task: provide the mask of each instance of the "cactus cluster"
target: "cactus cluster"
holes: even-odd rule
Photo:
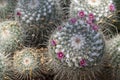
[[[17,0],[16,2],[16,0],[0,0],[0,20],[4,20],[7,19],[12,18],[13,12],[14,14],[14,9],[16,5]]]
[[[115,8],[115,2],[114,4],[113,0],[83,0],[85,1],[81,0],[71,0],[71,4],[70,15],[72,16],[76,16],[79,11],[85,11],[85,14],[90,16],[91,17],[97,17],[93,19],[96,19],[94,20],[98,22],[99,21],[104,18],[106,18],[114,14],[116,9]],[[83,13],[78,13],[81,14]]]
[[[78,18],[80,19],[74,18],[70,19],[69,22],[68,22],[63,25],[62,25],[53,33],[49,42],[49,53],[51,57],[53,60],[53,65],[51,62],[53,68],[57,66],[59,71],[60,66],[63,70],[65,66],[68,69],[64,71],[66,71],[70,68],[72,68],[71,71],[74,69],[77,69],[76,71],[76,73],[78,69],[78,71],[78,72],[83,70],[90,70],[92,69],[94,73],[94,69],[93,67],[97,66],[101,62],[103,54],[104,54],[104,50],[105,46],[104,40],[102,35],[98,30],[98,26],[93,23],[93,25],[88,24],[86,18],[85,20],[86,16],[85,18]],[[58,73],[59,77],[61,76]],[[57,71],[56,69],[55,71]],[[77,80],[76,78],[75,80]]]
[[[105,38],[111,36],[110,32],[109,30],[113,29],[116,18],[119,18],[116,13],[118,9],[117,0],[0,0],[0,20],[4,21],[0,23],[0,80],[28,80],[46,80],[47,76],[46,75],[54,76],[54,80],[104,80],[102,79],[96,78],[102,74],[108,78],[107,72],[113,74],[115,80],[119,80],[120,70],[120,34],[108,41],[106,41],[110,38]],[[10,18],[12,17],[15,18],[15,21],[5,21]],[[104,70],[105,66],[110,67]],[[14,17],[13,17],[12,13],[14,12]]]
[[[13,51],[20,47],[20,43],[21,45],[23,41],[23,36],[22,29],[16,21],[4,21],[6,22],[2,22],[0,25],[0,37],[1,35],[0,40],[0,52],[9,52],[10,54],[10,51]]]

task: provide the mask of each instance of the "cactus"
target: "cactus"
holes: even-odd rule
[[[52,31],[53,33],[54,28],[55,28],[57,27],[52,25],[56,25],[56,24],[61,22],[62,17],[61,15],[62,13],[60,5],[57,0],[56,1],[54,0],[19,0],[18,3],[16,10],[15,9],[16,20],[18,20],[25,29],[24,29],[27,36],[26,41],[27,44],[31,43],[33,44],[29,44],[32,46],[40,46],[41,48],[41,45],[47,45],[45,44],[48,39],[51,34]],[[33,36],[31,34],[35,34],[34,39]],[[34,32],[35,33],[30,33],[30,32]],[[26,45],[26,46],[30,46],[28,45]],[[44,36],[44,40],[43,38]],[[29,31],[30,30],[32,31]],[[49,30],[51,31],[48,31]],[[28,40],[29,39],[31,40]]]
[[[67,20],[70,16],[69,17],[70,4],[71,3],[70,0],[58,0],[62,9],[63,13],[62,12],[63,19]]]
[[[13,12],[14,14],[14,9],[16,5],[17,0],[16,2],[16,0],[0,0],[0,20],[4,20],[7,19],[12,18]]]
[[[107,42],[110,44],[107,44],[107,52],[110,58],[110,61],[109,62],[114,69],[114,71],[113,75],[115,76],[115,80],[119,80],[120,78],[119,74],[120,76],[120,35],[118,35],[112,39]]]
[[[0,40],[0,52],[3,52],[8,53],[6,52],[10,53],[12,50],[12,52],[20,47],[20,44],[22,44],[24,37],[23,36],[22,29],[16,21],[6,21],[1,23],[0,24],[0,37],[1,35]]]
[[[41,78],[41,80],[44,80],[44,76],[42,74],[42,64],[44,64],[44,61],[41,55],[44,55],[40,52],[38,51],[40,50],[29,48],[25,48],[19,51],[16,51],[14,56],[13,59],[13,68],[14,74],[18,74],[13,76],[15,77],[13,78],[18,78],[16,79],[21,80],[25,79],[26,80],[26,79],[29,80],[33,79],[37,77]]]
[[[84,80],[88,78],[90,78],[89,79],[94,77],[95,79],[94,72],[96,73],[98,70],[99,72],[101,60],[104,53],[105,44],[104,41],[102,34],[99,32],[97,31],[99,30],[97,25],[93,24],[95,23],[90,24],[87,22],[86,17],[82,18],[74,18],[70,19],[70,21],[66,23],[62,26],[58,27],[58,28],[52,35],[49,42],[49,53],[51,57],[52,60],[50,64],[55,72],[58,72],[55,78],[55,80],[83,80],[83,78],[85,78]]]
[[[115,35],[116,32],[117,34],[117,30],[115,25],[114,24],[114,20],[115,22],[118,16],[116,16],[116,11],[117,13],[116,9],[115,2],[111,0],[83,0],[85,1],[81,0],[71,0],[70,12],[70,16],[74,17],[78,15],[83,16],[83,15],[88,16],[88,19],[92,21],[90,22],[96,22],[94,23],[98,24],[101,29],[101,30],[106,37],[106,39],[108,39],[112,37],[113,37],[113,33]]]
[[[26,24],[37,25],[40,27],[39,24],[45,24],[43,23],[47,24],[53,22],[54,22],[60,18],[60,13],[59,9],[60,9],[59,5],[55,5],[59,3],[56,3],[56,1],[52,0],[51,0],[19,0],[18,3],[17,7],[15,11],[16,19],[20,21],[21,22],[25,22]]]
[[[11,63],[11,59],[10,61],[9,55],[4,55],[4,53],[0,53],[0,80],[4,80],[4,79],[6,76],[6,72],[10,70],[11,68],[10,69]]]
[[[83,0],[85,1],[79,0],[71,0],[71,10],[70,8],[71,11],[70,12],[71,16],[76,16],[79,11],[85,11],[85,15],[88,15],[90,17],[97,17],[95,19],[96,21],[100,21],[102,19],[106,17],[110,17],[109,16],[114,14],[116,10],[115,8],[115,4],[114,4],[113,0]]]

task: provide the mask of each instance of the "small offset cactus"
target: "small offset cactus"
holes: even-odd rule
[[[22,44],[24,37],[23,36],[22,29],[16,21],[7,21],[0,23],[0,52],[6,52],[10,53],[10,52],[15,50],[20,47],[20,44]]]
[[[56,4],[60,4],[55,2],[57,1],[53,0],[19,0],[18,3],[17,7],[15,11],[16,19],[23,23],[24,21],[26,24],[37,25],[40,27],[39,24],[47,24],[53,22],[54,22],[60,18],[60,13],[62,13],[58,10],[60,9],[59,5]]]
[[[55,78],[55,80],[80,80],[84,79],[81,77],[83,77],[88,80],[88,75],[90,80],[90,78],[93,78],[94,74],[92,76],[91,73],[97,72],[95,71],[99,70],[102,57],[103,57],[105,45],[103,37],[101,33],[99,32],[98,31],[98,26],[93,23],[91,24],[87,23],[86,17],[84,18],[78,18],[80,19],[74,18],[70,19],[70,21],[66,23],[62,26],[58,27],[58,28],[52,35],[49,42],[49,53],[51,57],[52,60],[51,65],[56,72],[58,72],[58,73]],[[70,76],[73,75],[72,77]],[[64,75],[61,75],[62,74]]]
[[[16,2],[16,0],[0,0],[0,20],[4,20],[7,19],[12,18],[12,16],[14,13],[14,9],[16,5],[17,0]]]
[[[114,73],[113,74],[116,79],[114,80],[119,80],[120,78],[119,74],[120,76],[120,35],[118,35],[109,41],[108,42],[107,47],[107,51],[110,58],[110,61],[109,61],[111,65],[114,69]]]
[[[102,19],[110,17],[112,15],[114,15],[115,11],[116,11],[114,2],[112,1],[114,0],[83,0],[85,1],[81,0],[71,0],[71,4],[70,15],[72,16],[76,16],[79,11],[85,11],[84,15],[85,14],[90,16],[88,17],[97,17],[95,19],[96,21],[100,21]],[[78,14],[82,15],[82,13],[80,13]]]
[[[19,80],[24,80],[22,79],[27,80],[31,80],[37,77],[42,78],[39,80],[44,80],[44,75],[43,77],[41,70],[42,72],[42,65],[43,61],[42,60],[42,56],[40,56],[44,54],[40,53],[37,49],[28,48],[25,48],[19,51],[16,51],[13,58],[13,68],[14,74],[18,74],[13,76],[15,77],[13,78],[17,78]]]

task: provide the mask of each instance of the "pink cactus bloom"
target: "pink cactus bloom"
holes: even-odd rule
[[[58,52],[57,55],[58,59],[61,59],[59,60],[63,59],[64,55],[63,52]]]
[[[98,25],[94,24],[92,24],[92,29],[96,31],[98,30]]]
[[[115,6],[116,5],[112,4],[109,6],[109,10],[113,12],[114,10],[115,12]]]
[[[86,67],[86,63],[85,59],[81,59],[80,62],[80,66],[84,67],[85,65]]]
[[[60,32],[62,30],[62,26],[58,26],[57,30],[58,29]]]
[[[20,16],[21,16],[21,12],[17,12],[17,15]]]
[[[95,18],[94,14],[90,13],[88,16],[89,20],[91,20],[91,21],[95,19]]]
[[[82,18],[86,15],[85,14],[84,11],[80,11],[78,14],[79,17]]]
[[[55,40],[52,40],[51,43],[52,46],[56,46],[57,45]]]
[[[75,24],[77,20],[76,18],[71,18],[70,21],[72,24]]]

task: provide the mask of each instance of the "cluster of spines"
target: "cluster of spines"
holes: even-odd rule
[[[13,69],[13,74],[10,74],[13,76],[10,76],[14,79],[15,78],[19,79],[17,80],[25,79],[29,80],[30,78],[30,80],[37,77],[38,79],[38,77],[42,79],[43,80],[44,80],[44,76],[42,74],[42,70],[43,66],[42,68],[42,62],[43,64],[42,59],[44,57],[40,56],[44,54],[37,49],[29,48],[24,48],[24,49],[16,51],[13,58],[13,67],[12,71]]]
[[[28,0],[27,1],[25,0],[26,1],[20,0],[19,0],[18,5],[15,11],[16,15],[15,13],[17,19],[21,22],[25,22],[27,24],[35,25],[39,24],[38,25],[40,24],[54,22],[60,18],[60,14],[59,16],[60,12],[58,6],[55,4],[57,4],[56,1],[52,0],[43,0],[45,1],[37,0],[30,0],[32,1]],[[33,7],[33,8],[31,7],[32,5]]]
[[[70,16],[76,16],[79,11],[85,11],[85,12],[87,15],[90,14],[88,15],[93,14],[94,17],[96,17],[95,20],[97,23],[101,20],[104,20],[102,19],[107,18],[111,15],[115,14],[115,9],[116,11],[114,3],[112,0],[107,0],[105,1],[103,0],[105,3],[102,2],[102,0],[100,1],[94,0],[96,1],[90,0],[84,0],[86,1],[78,0],[72,0],[71,3]]]
[[[0,48],[1,52],[5,52],[8,53],[6,52],[10,53],[10,52],[15,50],[18,49],[23,42],[24,37],[22,36],[24,36],[22,30],[22,29],[16,21],[4,21],[6,22],[2,22],[0,25],[0,37],[1,35],[0,40]]]
[[[15,0],[1,0],[0,3],[0,13],[1,17],[0,15],[0,20],[3,20],[1,21],[8,19],[12,19],[13,21],[13,17],[12,17],[14,13],[14,11],[17,1]]]

